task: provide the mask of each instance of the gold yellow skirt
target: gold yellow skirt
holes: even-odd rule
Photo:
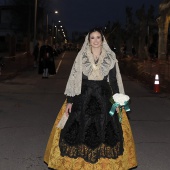
[[[100,158],[98,162],[94,164],[89,163],[85,161],[81,158],[73,159],[75,158],[70,158],[66,156],[64,157],[60,156],[59,141],[61,129],[57,128],[57,124],[58,124],[61,118],[64,113],[66,106],[66,101],[65,101],[58,115],[49,138],[44,157],[44,161],[48,164],[48,167],[57,170],[127,170],[129,169],[137,166],[136,154],[133,137],[130,125],[125,111],[123,111],[122,125],[124,140],[124,152],[122,156],[120,156],[116,159]]]

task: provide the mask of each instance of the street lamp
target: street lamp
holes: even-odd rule
[[[58,39],[59,24],[58,23],[61,23],[60,19],[58,22],[55,26],[56,39]]]
[[[46,29],[47,33],[47,37],[48,35],[48,20],[49,20],[48,16],[49,14],[47,12],[47,29],[46,27],[47,31]],[[53,12],[56,14],[58,14],[58,11]],[[50,13],[52,13],[51,11]],[[53,24],[53,23],[52,22],[52,24]],[[53,26],[52,25],[52,27],[53,27]]]

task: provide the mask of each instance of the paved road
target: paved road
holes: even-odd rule
[[[37,70],[31,70],[23,72],[22,74],[12,79],[0,82],[0,163],[0,170],[48,170],[47,166],[43,162],[43,156],[47,141],[52,127],[58,112],[65,99],[63,94],[72,64],[76,53],[72,52],[65,52],[56,60],[57,72],[56,76],[52,76],[48,79],[41,79],[41,76],[37,74]],[[126,94],[128,94],[131,98],[131,111],[129,114],[131,124],[135,140],[138,160],[139,163],[138,170],[168,170],[170,166],[169,155],[170,157],[170,135],[169,131],[170,127],[170,100],[167,94],[162,94],[158,95],[151,93],[151,90],[147,89],[141,84],[136,81],[132,81],[126,77],[123,76],[123,80],[125,87]]]

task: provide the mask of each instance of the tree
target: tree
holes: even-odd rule
[[[138,19],[139,23],[138,26],[139,24],[139,32],[138,34],[139,40],[138,55],[139,59],[143,59],[142,60],[147,58],[146,42],[147,30],[147,14],[145,12],[145,7],[143,4],[142,7],[136,11],[136,15]]]
[[[114,48],[116,48],[116,53],[117,52],[119,52],[121,42],[123,38],[122,38],[123,36],[121,26],[119,22],[118,21],[116,22],[111,23],[110,20],[106,25],[105,29],[104,27],[104,32],[105,38],[106,38],[108,43],[112,50],[115,50]]]
[[[148,52],[151,44],[153,45],[153,36],[154,38],[157,31],[157,28],[156,19],[154,15],[154,7],[152,4],[149,8],[148,11],[145,11],[145,7],[143,4],[142,7],[136,11],[136,15],[138,20],[137,28],[138,26],[138,40],[139,44],[138,49],[138,54],[139,58],[143,60],[143,59],[147,59],[149,56]],[[156,45],[156,40],[155,43]],[[155,49],[157,48],[156,46]]]
[[[126,23],[125,34],[126,32],[125,36],[125,40],[127,49],[127,54],[132,55],[132,45],[136,50],[137,46],[136,39],[135,40],[137,32],[135,21],[134,23],[132,8],[130,7],[126,7]],[[133,35],[132,33],[133,31]]]
[[[151,5],[148,10],[147,17],[147,42],[148,46],[153,42],[154,30],[157,29],[157,25],[155,16],[154,15],[155,10],[153,5]]]

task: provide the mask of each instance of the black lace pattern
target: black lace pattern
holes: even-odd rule
[[[106,80],[99,81],[87,80],[82,80],[82,90],[81,95],[74,97],[74,103],[68,120],[64,128],[62,129],[60,137],[59,145],[62,156],[67,156],[72,158],[76,158],[80,157],[87,161],[91,163],[95,163],[101,158],[109,158],[116,159],[118,156],[123,154],[123,135],[121,125],[119,122],[116,112],[113,117],[109,115],[109,113],[111,106],[109,99],[112,93],[109,85]]]

